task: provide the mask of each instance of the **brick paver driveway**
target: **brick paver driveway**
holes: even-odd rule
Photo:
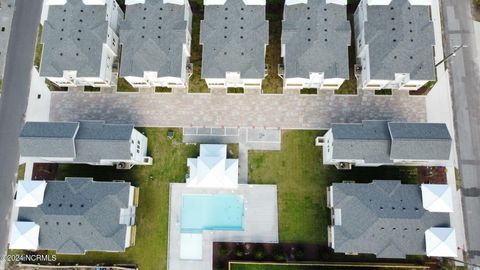
[[[50,121],[97,120],[104,120],[115,123],[133,123],[138,126],[161,127],[187,127],[192,126],[225,127],[270,127],[300,129],[315,129],[328,128],[333,122],[359,122],[365,119],[408,121],[415,121],[424,122],[426,118],[425,97],[409,97],[408,92],[398,91],[392,96],[375,96],[371,91],[365,91],[357,96],[345,96],[335,95],[331,92],[322,92],[317,95],[301,95],[297,93],[287,93],[279,95],[264,95],[259,93],[231,94],[216,92],[209,94],[188,94],[182,91],[166,94],[161,94],[145,91],[137,93],[118,93],[71,91],[67,92],[52,92]]]

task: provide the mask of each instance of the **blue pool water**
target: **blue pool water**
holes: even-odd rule
[[[196,233],[205,230],[243,230],[244,208],[244,202],[242,197],[237,195],[183,195],[182,199],[181,220],[181,231],[184,233]]]

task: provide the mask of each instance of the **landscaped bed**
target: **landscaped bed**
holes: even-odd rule
[[[392,269],[401,270],[413,269],[414,270],[425,269],[424,267],[400,268],[374,267],[376,268],[370,267],[363,267],[341,266],[332,266],[298,265],[284,265],[262,264],[242,264],[232,263],[230,266],[230,270],[371,270],[375,269],[380,270]]]
[[[391,259],[378,259],[373,255],[364,254],[359,256],[350,256],[338,253],[334,254],[331,249],[324,245],[316,244],[297,244],[282,243],[278,244],[256,243],[243,243],[221,242],[215,242],[213,248],[214,259],[212,268],[218,270],[227,269],[229,264],[232,268],[232,262],[235,264],[250,264],[244,269],[258,269],[256,267],[260,267],[259,269],[271,269],[264,266],[251,265],[251,261],[260,264],[265,264],[269,266],[273,264],[284,264],[288,263],[293,264],[303,264],[315,262],[322,262],[325,264],[344,264],[339,269],[351,269],[345,265],[355,265],[366,264],[378,266],[376,264],[389,265],[399,265],[420,266],[417,268],[429,268],[423,266],[423,258],[418,256],[409,256],[407,260]]]

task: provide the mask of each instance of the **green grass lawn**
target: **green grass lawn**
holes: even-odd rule
[[[25,170],[26,165],[24,164],[23,164],[19,166],[17,173],[17,181],[22,180],[24,180]]]
[[[39,25],[37,32],[37,37],[35,53],[34,60],[34,66],[39,70],[41,59],[42,52],[43,46],[41,43],[41,39],[43,30],[43,26],[41,25]]]
[[[327,245],[327,226],[329,222],[329,211],[326,205],[326,187],[332,183],[347,180],[351,180],[359,182],[369,182],[375,179],[399,179],[406,183],[415,183],[417,179],[416,168],[399,167],[357,168],[350,171],[339,171],[333,166],[324,166],[322,162],[322,148],[314,146],[315,137],[323,134],[323,131],[283,131],[282,136],[282,151],[250,151],[249,156],[249,176],[251,184],[277,184],[278,191],[279,231],[281,242],[300,243],[307,243]]]
[[[186,163],[188,157],[197,157],[199,153],[199,145],[187,145],[182,142],[182,133],[180,129],[167,129],[148,128],[142,130],[149,139],[148,154],[154,158],[153,166],[137,166],[130,170],[117,170],[112,167],[76,165],[60,165],[55,178],[62,181],[65,177],[92,177],[97,181],[125,180],[140,188],[139,205],[136,218],[137,229],[136,240],[136,245],[130,248],[124,253],[89,252],[84,256],[71,256],[57,255],[58,262],[75,264],[77,263],[90,265],[101,264],[138,264],[141,270],[161,270],[166,269],[167,255],[169,191],[169,184],[173,182],[184,182],[185,176],[188,170]],[[228,157],[233,158],[238,157],[238,145],[228,145]],[[173,130],[176,137],[172,140],[167,138],[167,130]],[[152,175],[153,180],[149,180]]]
[[[266,50],[266,63],[268,66],[268,74],[262,82],[262,92],[268,94],[281,94],[283,91],[283,82],[282,78],[278,76],[278,65],[282,63],[281,52],[281,36],[283,9],[283,0],[279,0],[275,1],[267,1],[266,13],[267,19],[269,22],[269,43]]]
[[[136,186],[140,187],[140,202],[137,211],[137,225],[136,246],[129,248],[123,253],[88,252],[86,256],[58,256],[58,262],[91,264],[104,263],[108,264],[131,263],[138,264],[141,270],[161,270],[166,269],[168,231],[169,182],[183,182],[187,171],[186,161],[188,157],[194,157],[198,155],[199,147],[195,145],[187,145],[182,143],[181,130],[175,129],[175,138],[171,140],[167,138],[167,129],[143,129],[149,140],[149,155],[154,158],[154,166],[137,166],[128,171],[116,170],[112,167],[69,165],[61,165],[55,179],[63,180],[66,176],[75,176],[94,177],[96,181],[107,180],[129,180]],[[149,176],[153,176],[153,180],[149,180]]]
[[[202,47],[199,43],[200,35],[200,22],[203,18],[203,13],[195,14],[194,12],[192,20],[192,31],[191,54],[190,61],[193,65],[193,73],[189,81],[189,92],[196,93],[209,93],[210,91],[204,79],[201,78],[202,56]],[[195,12],[197,9],[191,9]]]
[[[127,80],[121,77],[119,77],[117,81],[117,92],[138,92],[138,88],[133,87]]]

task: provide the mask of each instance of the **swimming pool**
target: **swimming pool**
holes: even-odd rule
[[[205,230],[243,230],[244,208],[244,201],[242,196],[234,195],[182,195],[181,222],[181,229],[182,233],[196,233]]]

